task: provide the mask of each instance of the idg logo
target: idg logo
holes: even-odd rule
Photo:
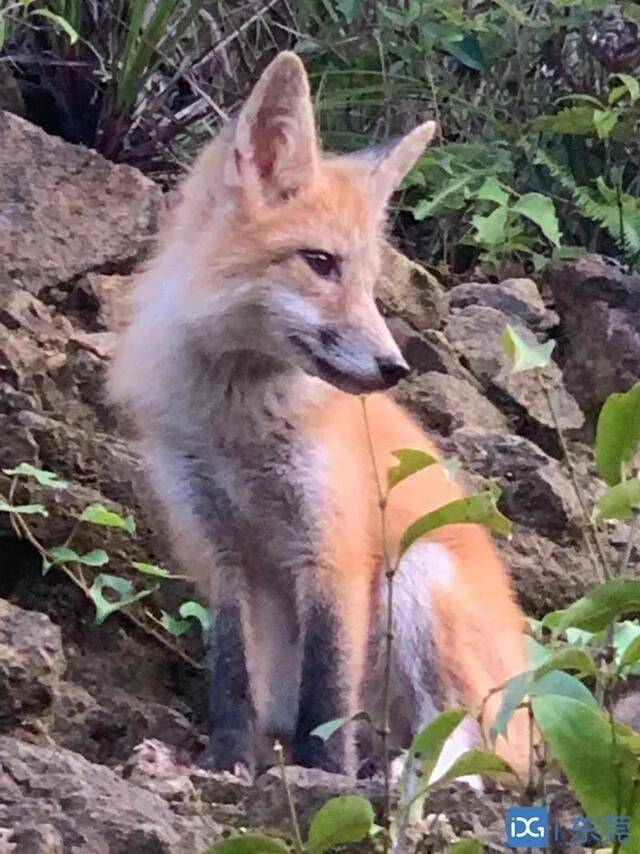
[[[512,807],[507,810],[506,823],[506,844],[515,848],[548,847],[548,811],[546,807]]]

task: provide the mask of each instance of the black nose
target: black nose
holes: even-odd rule
[[[407,376],[411,372],[405,363],[393,360],[381,359],[377,359],[378,368],[387,389],[396,385],[399,381]]]

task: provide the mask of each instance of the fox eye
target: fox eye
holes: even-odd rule
[[[302,249],[298,253],[315,273],[323,278],[332,279],[336,280],[340,278],[340,263],[337,257],[325,251],[312,249]]]

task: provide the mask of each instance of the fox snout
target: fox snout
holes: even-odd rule
[[[409,374],[409,367],[391,338],[392,347],[382,349],[376,346],[360,331],[349,325],[324,327],[311,334],[291,334],[290,341],[302,357],[302,367],[307,373],[317,376],[344,391],[357,394],[390,389]]]

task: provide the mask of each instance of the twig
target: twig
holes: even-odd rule
[[[560,424],[550,391],[543,379],[539,371],[535,371],[536,377],[545,397],[567,466],[575,493],[580,507],[583,518],[582,534],[597,578],[601,583],[608,579],[610,575],[606,558],[597,528],[589,512],[573,461],[570,454],[562,428]],[[590,532],[597,550],[597,556],[594,552],[593,546],[589,537]]]
[[[297,854],[303,854],[304,848],[295,806],[287,778],[282,745],[278,740],[274,745],[274,750],[276,754],[281,778],[290,815],[294,839],[294,847]]]
[[[393,642],[393,582],[398,566],[398,562],[392,566],[389,552],[386,519],[387,495],[383,490],[376,463],[373,443],[366,405],[366,399],[361,397],[362,409],[366,432],[368,448],[373,468],[375,483],[378,496],[381,521],[381,528],[383,559],[387,584],[387,597],[384,668],[383,681],[383,718],[379,734],[382,741],[383,765],[385,792],[385,817],[389,822],[391,814],[391,792],[389,744],[390,727],[391,683],[391,673]],[[389,839],[385,835],[384,852],[388,851]]]

